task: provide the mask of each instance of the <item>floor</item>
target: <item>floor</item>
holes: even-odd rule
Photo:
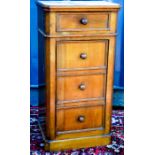
[[[85,148],[75,150],[71,150],[61,151],[61,149],[57,152],[46,152],[44,149],[43,141],[38,125],[38,112],[40,109],[40,107],[34,106],[35,107],[31,107],[30,116],[30,136],[31,134],[30,141],[30,154],[33,155],[123,155],[124,153],[124,110],[113,110],[112,117],[112,129],[111,127],[112,139],[111,144],[106,146],[101,146],[90,148]]]

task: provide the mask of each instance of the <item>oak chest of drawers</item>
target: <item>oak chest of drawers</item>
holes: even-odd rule
[[[106,145],[111,142],[110,130],[112,101],[113,77],[114,63],[115,41],[116,34],[117,14],[120,6],[117,4],[101,1],[92,2],[94,1],[73,1],[75,2],[63,1],[56,2],[48,1],[38,1],[38,28],[39,48],[39,52],[45,54],[46,69],[46,119],[45,148],[48,150],[62,150],[66,149],[90,147],[95,146]]]

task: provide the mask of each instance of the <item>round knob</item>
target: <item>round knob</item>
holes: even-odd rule
[[[79,90],[85,90],[86,87],[85,84],[80,84],[79,88],[81,89]]]
[[[86,59],[87,58],[87,54],[85,53],[81,53],[80,56],[81,59]]]
[[[82,18],[80,21],[81,24],[86,25],[87,25],[88,21],[87,18]]]
[[[85,117],[83,116],[79,116],[78,119],[79,122],[84,122],[85,121]]]

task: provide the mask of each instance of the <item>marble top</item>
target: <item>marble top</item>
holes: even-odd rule
[[[43,7],[53,8],[54,7],[120,7],[120,5],[116,3],[104,1],[40,1],[36,2],[39,3],[37,4]]]

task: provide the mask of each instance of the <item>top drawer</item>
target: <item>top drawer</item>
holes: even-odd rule
[[[57,16],[57,23],[56,27],[58,32],[67,31],[88,31],[99,30],[103,30],[108,31],[109,29],[109,21],[110,13],[105,12],[103,13],[92,13],[94,12],[89,13],[85,12],[75,13],[71,12],[73,13],[58,13]]]

